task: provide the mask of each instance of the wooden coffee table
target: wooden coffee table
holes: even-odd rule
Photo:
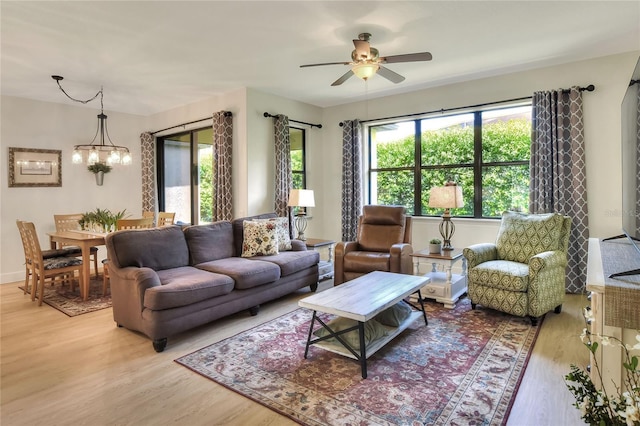
[[[367,358],[372,355],[404,330],[418,318],[422,316],[426,325],[428,324],[420,289],[430,281],[429,277],[375,271],[343,284],[299,300],[299,306],[313,310],[313,313],[304,355],[306,360],[310,345],[315,345],[322,348],[360,361],[362,377],[367,378]],[[386,336],[370,343],[369,347],[365,347],[364,323],[374,317],[379,313],[406,298],[413,293],[418,293],[419,310],[412,312],[408,318],[396,328],[391,329]],[[357,321],[358,324],[350,328],[336,332],[318,317],[317,312],[332,314]],[[360,345],[359,352],[338,336],[353,330],[358,330]],[[314,325],[316,321],[329,332],[329,336],[313,338]]]

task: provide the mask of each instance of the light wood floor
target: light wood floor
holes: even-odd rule
[[[297,300],[309,294],[305,289],[263,307],[257,317],[241,313],[170,339],[166,350],[161,354],[154,353],[150,341],[141,335],[116,327],[109,309],[71,318],[46,305],[39,307],[17,288],[19,283],[0,285],[0,327],[1,387],[0,424],[5,425],[159,425],[168,424],[191,425],[295,425],[292,421],[175,363],[174,359],[290,311],[297,307]],[[584,296],[568,295],[561,315],[547,314],[515,402],[508,425],[583,425],[563,380],[572,362],[584,366],[588,361],[587,349],[582,346],[578,337],[583,327],[580,310],[587,303]]]

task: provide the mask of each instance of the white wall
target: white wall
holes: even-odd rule
[[[328,178],[341,175],[341,129],[337,124],[344,119],[359,119],[364,120],[466,106],[529,96],[535,91],[567,88],[573,85],[585,86],[593,83],[596,87],[595,92],[583,92],[584,123],[587,169],[587,183],[590,231],[592,237],[603,237],[620,234],[621,219],[610,214],[612,209],[621,209],[620,170],[621,102],[640,52],[627,53],[564,65],[428,89],[406,94],[328,108],[324,110],[323,120],[325,127],[323,134],[322,166],[325,185],[320,197],[316,201],[316,220],[321,220],[320,233],[315,236],[340,240],[341,236],[340,222],[336,216],[336,206],[340,206],[340,179]],[[454,219],[457,228],[452,242],[455,247],[462,247],[475,243],[495,240],[499,222],[491,220]],[[413,241],[414,249],[426,248],[430,238],[440,235],[437,226],[441,219],[427,218],[416,218],[414,222]]]
[[[130,167],[117,166],[105,176],[103,186],[96,186],[94,175],[83,165],[72,164],[71,157],[74,145],[90,143],[96,131],[99,110],[71,105],[41,102],[2,96],[0,144],[2,148],[0,199],[0,282],[16,281],[24,277],[24,255],[15,220],[34,221],[42,248],[50,248],[46,233],[55,230],[53,215],[86,212],[98,207],[118,211],[125,209],[132,215],[141,214],[141,179],[139,137],[143,117],[106,111],[109,133],[114,144],[127,146],[131,151],[134,161]],[[62,150],[62,187],[8,188],[8,147]],[[103,247],[100,256],[107,257]]]
[[[340,199],[341,185],[342,129],[337,125],[341,120],[358,118],[363,120],[457,107],[529,96],[535,91],[595,84],[596,91],[583,93],[590,231],[593,238],[620,234],[621,220],[610,212],[621,208],[620,171],[621,102],[640,51],[575,63],[445,86],[323,109],[250,89],[242,89],[148,117],[106,112],[111,136],[115,143],[130,147],[134,157],[134,166],[114,170],[106,176],[104,186],[96,187],[93,175],[82,166],[71,164],[72,145],[89,142],[95,133],[97,110],[73,105],[48,103],[3,96],[1,102],[0,158],[2,171],[0,194],[0,279],[2,283],[20,280],[23,276],[23,255],[15,219],[30,220],[37,224],[40,239],[47,245],[46,234],[54,228],[52,215],[56,213],[84,212],[98,207],[119,210],[126,208],[132,215],[141,211],[139,134],[206,117],[216,111],[229,110],[234,114],[234,217],[273,211],[273,120],[264,118],[263,112],[287,114],[291,119],[323,124],[323,129],[309,128],[307,134],[308,187],[315,190],[316,203],[306,235],[341,240]],[[9,147],[62,149],[63,186],[59,188],[8,188],[7,155]],[[454,219],[457,228],[453,240],[454,247],[495,240],[499,221]],[[438,235],[439,218],[418,218],[414,220],[413,244],[416,249],[426,248],[429,239]]]

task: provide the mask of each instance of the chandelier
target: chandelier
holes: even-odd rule
[[[71,97],[62,87],[60,82],[64,78],[61,76],[53,75],[52,77],[56,82],[61,91],[70,99],[76,102],[85,104],[95,99],[100,95],[100,104],[101,112],[97,115],[98,123],[96,133],[91,143],[75,145],[72,157],[72,162],[76,164],[80,164],[84,161],[89,165],[100,163],[111,165],[118,164],[128,165],[132,163],[131,153],[127,147],[116,145],[112,142],[108,133],[107,124],[107,116],[103,111],[103,87],[91,98],[86,100],[81,100]]]

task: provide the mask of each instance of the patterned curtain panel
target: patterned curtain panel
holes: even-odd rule
[[[232,175],[232,171],[233,121],[232,116],[229,112],[221,111],[213,114],[213,135],[214,140],[213,171],[213,221],[227,220],[231,220],[233,216]]]
[[[636,179],[636,192],[637,190],[636,199],[636,212],[640,210],[640,83],[636,83],[637,87],[636,96],[637,96],[636,103],[637,110],[636,119],[636,127],[637,131],[636,136]],[[640,217],[636,216],[636,233],[640,235]]]
[[[157,212],[157,197],[156,172],[156,146],[154,137],[150,132],[145,132],[140,135],[141,149],[141,162],[142,184],[142,211],[148,211]]]
[[[342,241],[356,241],[358,220],[362,210],[362,195],[361,136],[360,120],[345,120],[343,123],[343,154],[342,177],[342,206],[341,210],[342,220]]]
[[[289,121],[288,117],[284,115],[278,115],[274,120],[275,138],[275,212],[281,217],[289,217],[290,229],[290,233],[292,221],[290,210],[287,206],[289,195],[293,182],[291,166],[290,150]]]
[[[531,176],[529,209],[531,213],[556,212],[570,216],[573,220],[569,245],[566,290],[573,293],[581,293],[585,287],[589,231],[588,222],[585,155],[582,104],[582,95],[577,87],[572,87],[568,93],[562,93],[562,90],[534,93],[533,98],[532,118],[533,126],[530,169]]]

